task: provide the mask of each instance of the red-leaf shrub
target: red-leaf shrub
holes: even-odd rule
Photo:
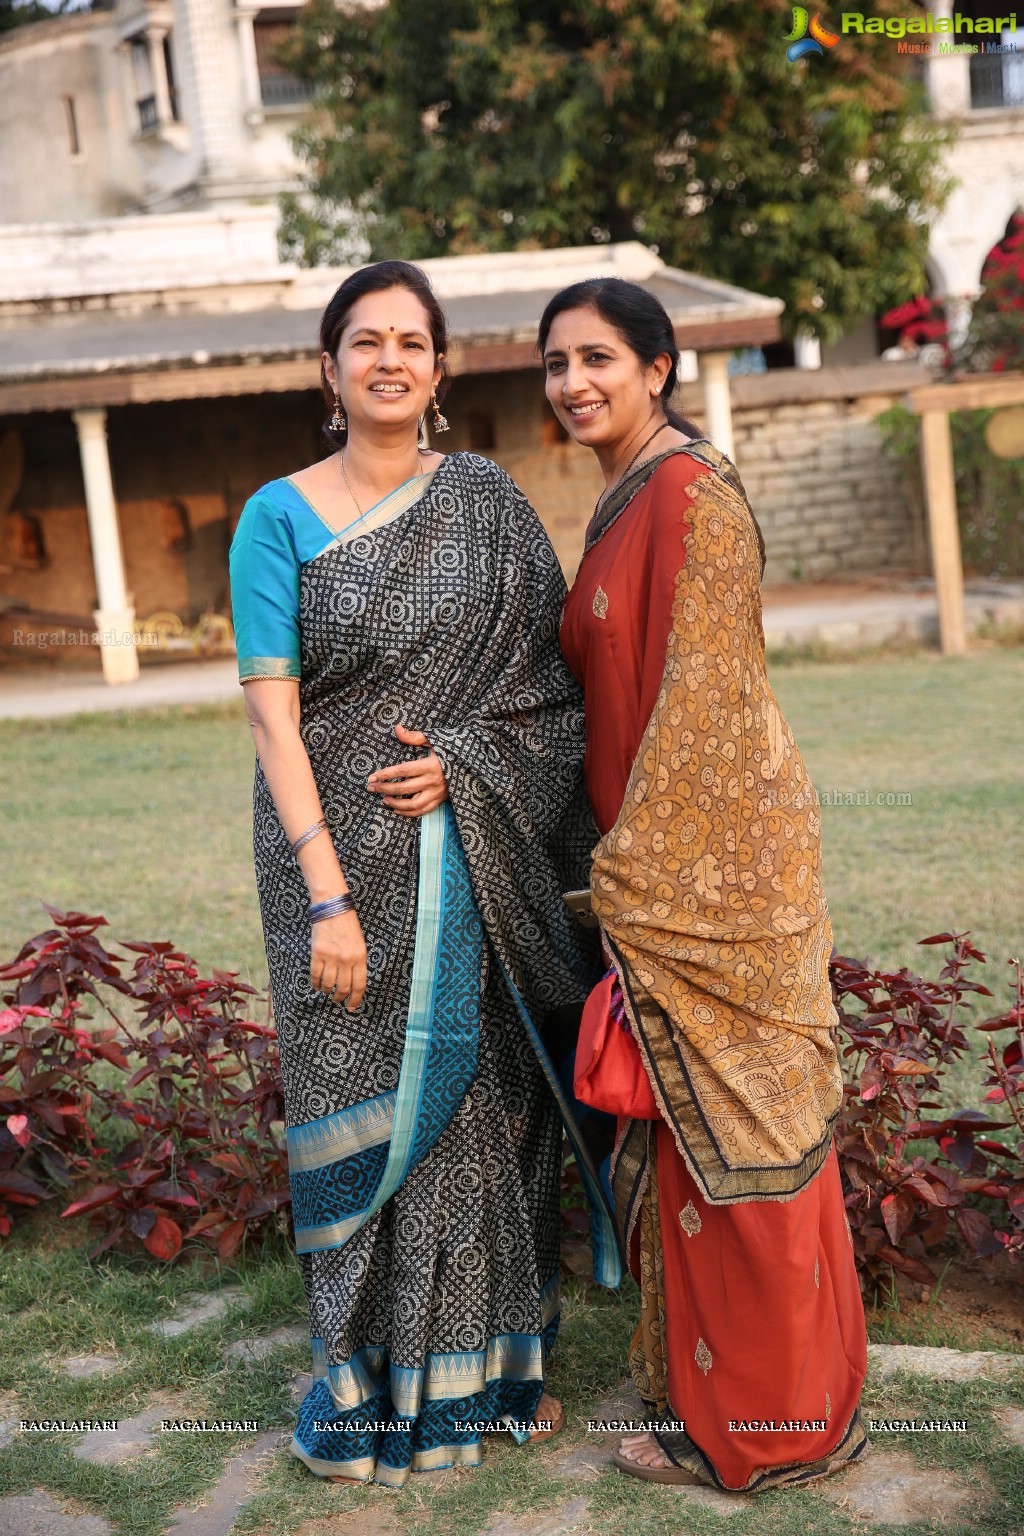
[[[845,1082],[844,1105],[835,1137],[846,1190],[846,1204],[861,1276],[868,1284],[880,1282],[891,1268],[929,1286],[937,1279],[925,1256],[949,1235],[957,1235],[970,1251],[981,1258],[1004,1250],[1013,1258],[1021,1249],[1021,1152],[989,1135],[1014,1123],[990,1120],[982,1110],[968,1109],[948,1115],[935,1100],[945,1070],[969,1049],[960,1015],[968,994],[991,995],[987,988],[967,978],[970,962],[986,960],[964,935],[946,933],[923,940],[926,945],[951,943],[954,951],[935,982],[925,980],[906,971],[871,970],[860,962],[834,955],[829,970],[840,1021]],[[1010,1044],[997,1088],[1009,1103],[1004,1083],[1013,1078],[1020,1093],[1019,1055]],[[1021,1028],[1019,1007],[1001,1020],[989,1021],[981,1028]]]
[[[135,961],[112,955],[95,936],[105,919],[47,908],[56,926],[28,942],[13,962],[0,967],[0,985],[9,984],[0,1009],[0,1235],[9,1232],[11,1212],[79,1186],[62,1216],[86,1216],[102,1230],[93,1255],[125,1239],[165,1262],[177,1256],[186,1240],[199,1239],[230,1259],[248,1236],[258,1236],[291,1207],[275,1029],[247,1017],[258,994],[228,972],[201,977],[193,960],[167,943],[122,944]],[[840,1023],[846,1094],[836,1137],[858,1264],[867,1285],[895,1270],[928,1284],[936,1277],[926,1258],[943,1239],[954,1235],[975,1255],[1024,1253],[1024,998],[1019,963],[1015,1007],[974,1027],[985,1032],[990,1070],[987,1099],[1010,1117],[994,1121],[980,1108],[944,1114],[937,1100],[944,1071],[969,1048],[961,1013],[970,995],[991,995],[966,972],[985,957],[960,934],[940,934],[921,942],[954,946],[937,982],[834,955],[829,967]],[[576,1239],[587,1225],[574,1168],[563,1171],[563,1222]],[[119,1124],[132,1128],[125,1145],[112,1133]],[[991,1036],[1011,1035],[1000,1052]],[[1009,1129],[1018,1137],[1004,1142],[995,1134]]]
[[[227,1260],[237,1252],[247,1234],[257,1231],[290,1205],[283,1128],[283,1108],[275,1030],[245,1016],[257,991],[224,971],[202,978],[192,958],[166,943],[123,943],[136,957],[132,966],[103,947],[94,935],[105,919],[48,908],[57,926],[29,941],[12,964],[0,967],[0,982],[15,982],[0,1027],[0,1098],[8,1120],[0,1139],[0,1195],[10,1202],[34,1203],[51,1193],[39,1182],[40,1171],[65,1188],[74,1176],[90,1170],[99,1181],[64,1209],[64,1218],[87,1214],[104,1232],[93,1254],[133,1236],[158,1259],[175,1258],[185,1238],[201,1238]],[[115,1152],[109,1134],[116,1121],[132,1126],[135,1134]],[[101,1027],[83,1013],[87,998],[106,1016]],[[115,1013],[107,991],[124,999]]]

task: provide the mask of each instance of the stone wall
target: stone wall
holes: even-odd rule
[[[904,493],[902,467],[886,456],[876,418],[929,376],[915,364],[892,363],[806,371],[780,370],[731,381],[736,461],[768,547],[765,584],[897,570],[927,570],[925,531]],[[494,457],[518,480],[539,511],[569,579],[579,563],[585,528],[604,483],[592,455],[564,438],[544,398],[540,373],[530,372],[456,379],[446,410],[454,429],[441,447],[473,447]],[[703,426],[703,399],[698,385],[685,385],[675,404],[699,426]]]
[[[779,378],[776,402],[744,405],[742,397],[754,380],[738,380],[734,405],[735,456],[750,502],[760,523],[768,549],[765,584],[886,571],[923,569],[927,560],[923,529],[904,492],[902,467],[884,453],[882,435],[875,418],[899,399],[899,394],[793,401],[786,398],[787,379]]]

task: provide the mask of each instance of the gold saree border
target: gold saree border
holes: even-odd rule
[[[626,1013],[663,1119],[672,1131],[679,1153],[706,1200],[713,1205],[795,1200],[820,1171],[829,1155],[839,1108],[827,1119],[821,1140],[793,1164],[731,1166],[721,1153],[695,1094],[681,1044],[657,1003],[642,989],[635,990],[629,969],[609,939],[619,977]],[[642,1140],[627,1128],[613,1166],[613,1186],[617,1216],[621,1208],[628,1225],[628,1239],[636,1223],[647,1180],[650,1151],[645,1133]],[[678,1072],[670,1102],[665,1090],[665,1066],[670,1060]],[[644,1127],[652,1122],[632,1121],[628,1125]]]
[[[267,679],[301,680],[301,663],[295,659],[262,656],[238,657],[239,682],[243,683],[247,681]]]
[[[293,481],[287,482],[333,537],[306,563],[311,564],[328,553],[345,546],[361,536],[387,526],[413,507],[429,490],[437,471],[436,467],[411,479],[372,507],[344,529],[338,530],[327,522]]]

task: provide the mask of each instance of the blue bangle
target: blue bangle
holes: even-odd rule
[[[355,909],[355,901],[350,891],[309,906],[309,919],[312,924]]]

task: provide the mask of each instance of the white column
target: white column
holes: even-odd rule
[[[949,346],[955,353],[963,344],[969,331],[973,306],[971,298],[963,296],[953,296],[947,295],[942,301],[945,310],[949,333]]]
[[[818,370],[822,367],[820,339],[806,331],[798,331],[794,339],[794,360],[796,368],[806,370]]]
[[[933,114],[938,118],[957,118],[971,110],[970,71],[968,54],[939,54],[936,50],[941,42],[953,43],[959,40],[953,32],[936,32],[927,36],[933,52],[926,57],[926,77],[928,97]],[[929,0],[929,10],[935,19],[952,20],[954,16],[954,0]],[[971,38],[967,36],[964,41],[970,42]]]
[[[238,4],[234,17],[238,34],[245,115],[246,123],[254,127],[263,123],[264,116],[253,22],[254,12]]]
[[[101,636],[101,657],[104,680],[110,684],[134,681],[139,675],[138,655],[134,639],[135,612],[128,593],[110,465],[106,429],[106,411],[102,409],[84,409],[73,412],[79,446],[99,606],[94,612],[94,619]]]
[[[151,26],[146,29],[145,38],[158,122],[161,127],[173,121],[163,44],[167,34],[166,30]]]
[[[710,352],[699,354],[699,366],[703,389],[707,435],[713,445],[730,459],[734,459],[734,446],[729,379],[727,370],[730,352]]]

